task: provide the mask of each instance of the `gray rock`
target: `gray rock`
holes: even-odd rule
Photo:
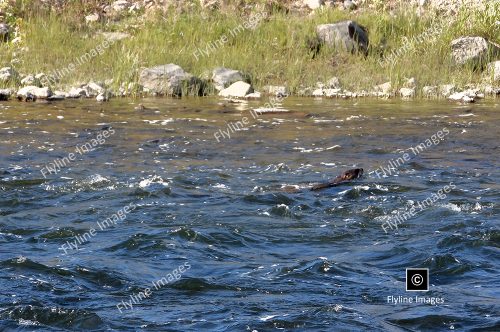
[[[448,85],[440,85],[439,89],[442,95],[442,96],[447,97],[454,93],[456,90],[456,89],[455,85],[451,84],[446,84]]]
[[[481,37],[462,37],[452,41],[451,44],[452,54],[451,54],[453,62],[458,65],[472,64],[475,67],[479,67],[483,65],[486,60],[499,54],[500,54],[500,48],[485,39]]]
[[[18,74],[13,68],[9,67],[5,67],[0,69],[0,82],[5,82],[12,81],[17,79],[19,75]]]
[[[10,28],[7,24],[3,23],[0,23],[0,41],[6,41],[9,35],[10,29]]]
[[[71,90],[67,93],[66,97],[69,98],[76,98],[87,97],[86,91],[82,88],[73,87],[73,88],[69,89]]]
[[[5,101],[9,99],[12,94],[12,90],[8,89],[0,89],[0,101]]]
[[[36,79],[36,77],[32,75],[28,75],[22,79],[20,83],[24,86],[36,86],[41,87],[40,80]]]
[[[471,89],[460,92],[458,92],[454,93],[447,98],[454,101],[458,101],[466,103],[472,103],[476,101],[477,99],[484,98],[484,95],[479,92],[479,89]]]
[[[94,82],[91,82],[82,88],[85,90],[87,98],[88,97],[95,97],[105,92],[105,89],[101,85]]]
[[[52,96],[52,92],[49,87],[45,87],[41,88],[36,86],[28,86],[21,88],[17,93],[17,95],[18,99],[23,100],[30,101],[28,100],[42,99],[46,99]]]
[[[183,96],[185,89],[189,93],[199,95],[201,91],[201,82],[192,75],[184,71],[180,66],[173,64],[168,64],[145,69],[140,72],[139,83],[143,86],[146,91],[156,94],[175,96]]]
[[[253,92],[253,89],[250,84],[247,83],[242,81],[239,81],[234,83],[227,88],[222,90],[219,92],[219,96],[226,97],[237,97],[242,98],[249,94]]]
[[[238,81],[244,81],[244,74],[239,71],[222,67],[218,67],[213,70],[211,79],[217,91],[220,91],[234,83]]]
[[[128,1],[124,0],[120,0],[113,2],[111,5],[111,9],[116,12],[121,12],[129,9],[132,5],[133,4]]]
[[[279,97],[285,97],[289,95],[289,92],[286,86],[266,86],[265,89],[266,93],[270,94],[268,95],[273,95]]]
[[[368,35],[365,28],[352,21],[342,21],[334,24],[324,24],[316,27],[316,31],[319,39],[323,44],[339,49],[354,53],[358,51],[366,55],[368,51],[369,42]]]
[[[399,94],[404,98],[411,98],[415,97],[415,89],[413,88],[402,88],[399,90]]]
[[[500,81],[500,61],[495,61],[490,63],[489,63],[487,67],[487,71],[491,76],[492,77],[494,82]]]
[[[386,95],[392,94],[392,86],[391,82],[387,82],[382,84],[381,84],[374,87],[375,91],[380,92]]]
[[[64,100],[66,97],[67,95],[68,94],[62,91],[57,91],[57,90],[52,93],[54,94],[47,99],[52,100]]]
[[[343,5],[344,9],[349,10],[353,10],[357,8],[356,2],[355,4],[353,1],[349,0],[345,0],[343,3]]]
[[[98,102],[102,102],[109,101],[109,94],[108,94],[105,92],[101,93],[96,97],[96,99]]]
[[[253,91],[255,92],[250,93],[245,96],[246,99],[260,99],[261,97],[261,93],[257,91]]]
[[[339,79],[336,77],[331,77],[333,78],[329,79],[325,86],[325,87],[329,88],[336,89],[340,88],[341,86]]]
[[[303,4],[307,6],[307,7],[311,9],[315,9],[319,8],[325,4],[324,0],[303,0]]]
[[[426,97],[437,97],[438,93],[438,87],[436,86],[424,86],[422,89],[422,94]]]

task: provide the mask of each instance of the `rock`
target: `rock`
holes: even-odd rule
[[[18,99],[27,101],[31,100],[40,99],[46,99],[52,96],[52,92],[50,88],[46,87],[41,88],[36,86],[28,86],[21,88],[17,93],[17,95]]]
[[[495,61],[490,63],[489,63],[487,67],[487,71],[491,76],[492,77],[494,82],[500,81],[500,61]]]
[[[356,2],[355,4],[353,1],[349,0],[345,0],[343,3],[343,5],[344,9],[349,10],[353,10],[357,8]]]
[[[41,85],[40,80],[36,79],[33,75],[28,75],[22,79],[20,83],[24,86],[36,86],[40,87]]]
[[[332,89],[340,88],[341,86],[339,79],[336,77],[332,77],[326,84],[325,86],[328,88],[334,88]]]
[[[114,43],[114,42],[129,38],[131,35],[127,33],[121,32],[102,32],[101,35],[103,38],[110,42]]]
[[[392,94],[392,86],[391,82],[388,82],[381,84],[374,87],[375,91],[383,93],[384,95],[388,95]]]
[[[7,24],[3,23],[0,23],[0,41],[6,41],[8,38],[10,30],[10,28]]]
[[[85,16],[85,21],[88,23],[94,23],[100,20],[98,19],[100,18],[98,13],[93,13],[95,14],[92,14]]]
[[[6,82],[15,80],[18,78],[18,74],[13,68],[9,67],[5,67],[0,69],[0,82]]]
[[[139,83],[143,86],[146,91],[156,94],[175,96],[182,96],[183,94],[183,88],[189,90],[184,92],[190,93],[198,95],[202,92],[201,85],[202,85],[200,81],[192,75],[184,71],[180,66],[173,64],[168,64],[145,69],[140,72]]]
[[[413,77],[408,79],[407,79],[405,83],[404,82],[404,87],[408,88],[412,88],[415,89],[417,85],[417,82],[415,78]]]
[[[105,92],[105,89],[100,85],[94,82],[91,82],[82,88],[85,90],[87,98],[88,97],[94,97]]]
[[[411,98],[415,97],[415,89],[413,88],[402,88],[399,90],[399,94],[404,98]]]
[[[222,67],[218,67],[213,70],[211,79],[217,91],[220,91],[232,84],[238,81],[244,81],[244,75],[239,71],[231,69],[224,68]]]
[[[324,92],[322,88],[318,88],[320,89],[316,89],[312,92],[312,96],[315,97],[322,97],[324,96]]]
[[[452,59],[455,64],[460,65],[471,64],[475,67],[481,67],[487,59],[489,59],[500,54],[500,48],[492,43],[488,42],[485,38],[479,37],[462,37],[451,41],[452,55]]]
[[[103,92],[104,93],[100,93],[96,98],[97,101],[100,102],[104,102],[109,100],[109,95],[107,93]]]
[[[324,1],[325,0],[303,0],[303,4],[307,6],[309,8],[314,10],[315,9],[319,8],[325,4]]]
[[[448,85],[442,85],[439,87],[440,93],[441,91],[442,96],[447,97],[449,96],[456,91],[455,85],[451,84],[446,84]]]
[[[7,101],[10,97],[12,94],[12,90],[8,89],[0,89],[0,101]]]
[[[121,12],[129,9],[132,5],[129,1],[123,0],[119,0],[114,2],[111,4],[111,9],[116,12]]]
[[[261,97],[261,93],[256,91],[255,92],[248,94],[244,97],[247,99],[260,99]]]
[[[273,95],[279,97],[285,97],[289,95],[289,92],[286,86],[268,86],[264,88],[266,89],[265,90],[269,95]]]
[[[76,98],[87,97],[86,91],[82,88],[78,88],[74,87],[70,89],[66,96],[68,98]]]
[[[484,93],[488,95],[500,95],[500,88],[496,88],[492,87],[494,86],[488,85],[484,87]]]
[[[352,21],[342,21],[334,24],[325,24],[316,26],[316,31],[319,39],[323,44],[350,52],[361,52],[367,56],[369,41],[368,36],[365,28]]]
[[[448,97],[449,100],[458,101],[460,101],[466,103],[472,103],[476,101],[476,100],[485,97],[479,91],[479,89],[471,89],[460,92],[458,92],[454,93]]]
[[[342,90],[338,88],[334,89],[325,89],[323,90],[324,96],[330,98],[342,96],[341,95]]]
[[[239,81],[232,84],[227,88],[222,90],[219,92],[219,96],[226,97],[237,97],[242,98],[249,94],[253,92],[253,89],[250,84],[247,83],[242,81]]]
[[[63,100],[65,99],[67,94],[66,93],[62,91],[57,91],[57,90],[52,93],[54,94],[47,99],[50,100]]]
[[[426,97],[437,97],[438,91],[438,87],[436,86],[424,86],[422,89],[422,94]]]

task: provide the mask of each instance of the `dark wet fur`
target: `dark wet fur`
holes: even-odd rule
[[[343,173],[335,178],[331,180],[326,183],[317,184],[311,187],[311,191],[319,190],[335,186],[340,184],[346,182],[359,178],[363,175],[363,171],[364,172],[362,168],[358,168],[354,169],[351,169]]]

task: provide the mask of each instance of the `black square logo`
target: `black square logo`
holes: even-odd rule
[[[406,268],[406,291],[429,291],[429,268]]]

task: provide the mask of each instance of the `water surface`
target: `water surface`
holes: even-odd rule
[[[500,329],[499,280],[499,139],[500,109],[498,100],[463,106],[446,102],[402,102],[360,100],[343,101],[287,98],[282,106],[291,112],[251,116],[250,109],[263,105],[265,101],[237,104],[211,99],[119,99],[102,105],[90,100],[49,103],[0,103],[0,329],[7,331],[256,331],[285,330],[322,331],[411,331],[432,330],[491,331]],[[307,188],[308,184],[327,180],[354,166],[366,170],[363,179],[319,192],[304,190],[294,193],[283,191],[284,186]],[[433,195],[452,182],[454,189],[395,229],[385,232],[381,225]],[[379,178],[374,172],[445,128],[449,134],[396,168],[390,175]],[[411,267],[430,268],[430,292],[416,294],[405,292],[405,269]],[[55,173],[42,175],[42,169],[110,130],[115,132],[88,152],[80,154]],[[388,304],[387,296],[443,297],[445,304]],[[167,282],[131,308],[119,311],[117,306],[164,277]],[[124,219],[90,236],[88,231],[130,204],[135,207]],[[243,119],[247,117],[248,126],[217,141],[214,134]],[[88,240],[74,249],[62,246],[87,233]],[[139,101],[149,109],[133,110]]]

